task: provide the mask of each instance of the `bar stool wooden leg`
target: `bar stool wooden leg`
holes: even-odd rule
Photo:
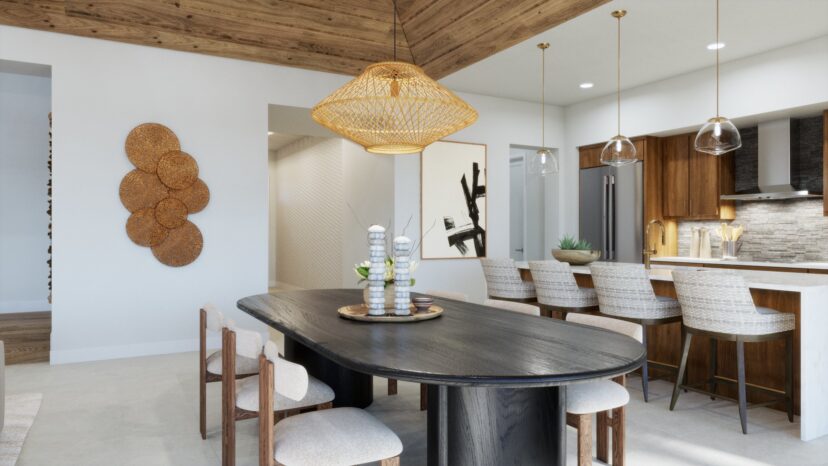
[[[623,406],[612,410],[612,466],[623,466],[624,462],[625,454],[625,407]]]
[[[794,335],[791,331],[786,338],[786,353],[787,359],[786,364],[785,387],[785,393],[787,400],[787,411],[789,422],[794,422],[793,377],[794,356],[793,353],[793,341]]]
[[[745,371],[744,348],[744,342],[736,340],[737,358],[737,373],[738,395],[738,399],[739,413],[743,434],[747,434],[746,390]]]
[[[199,426],[202,439],[206,439],[206,356],[206,313],[203,308],[200,312],[199,334],[200,332],[199,353],[199,407],[200,411],[199,422]]]
[[[708,389],[712,394],[716,393],[717,383],[715,378],[717,373],[718,347],[718,341],[711,336],[710,339],[709,360],[708,369]],[[710,399],[714,400],[717,398],[711,394]]]
[[[686,370],[692,335],[693,334],[688,333],[682,328],[683,338],[683,343],[682,354],[679,369],[677,374],[670,405],[670,410],[673,411],[679,395],[680,388],[683,383]]]
[[[591,414],[581,414],[579,415],[567,413],[567,424],[575,428],[577,432],[577,436],[578,466],[591,466],[592,462],[592,442],[591,419]]]
[[[608,411],[604,411],[596,413],[596,453],[598,460],[608,464],[609,458],[608,430],[611,422]]]
[[[649,377],[648,370],[648,362],[646,356],[641,368],[642,378],[642,384],[644,401],[648,403],[648,381]],[[645,349],[645,352],[647,352],[647,325],[642,325],[642,343]]]
[[[387,382],[387,393],[389,396],[398,394],[397,387],[397,380],[395,379],[388,379]]]

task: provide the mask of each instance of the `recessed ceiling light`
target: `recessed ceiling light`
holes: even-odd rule
[[[274,133],[273,131],[268,131],[268,136],[272,136]]]
[[[589,89],[594,87],[594,83],[590,82],[584,82],[579,85],[580,88],[585,89]]]
[[[726,44],[722,42],[717,42],[715,43],[711,43],[707,45],[707,49],[710,50],[715,50],[724,48]]]

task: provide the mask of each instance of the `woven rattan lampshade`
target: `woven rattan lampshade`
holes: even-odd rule
[[[311,114],[316,122],[361,145],[369,152],[381,154],[401,154],[421,152],[426,146],[475,122],[478,116],[477,112],[467,103],[426,75],[420,67],[406,62],[391,61],[377,63],[367,67],[362,74],[333,93],[314,107]]]

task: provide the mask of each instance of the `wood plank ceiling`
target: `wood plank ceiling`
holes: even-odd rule
[[[351,75],[359,74],[368,64],[391,59],[393,53],[392,0],[0,0],[0,24],[30,28],[165,48]],[[438,79],[549,29],[609,1],[605,0],[398,0],[397,58],[420,65],[433,78]]]

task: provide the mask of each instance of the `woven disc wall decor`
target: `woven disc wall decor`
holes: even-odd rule
[[[172,189],[184,189],[192,185],[198,178],[198,166],[194,158],[182,151],[170,151],[163,155],[159,161],[157,167],[157,173],[160,180],[168,187]]]
[[[166,240],[156,246],[152,247],[152,253],[159,261],[166,265],[173,267],[178,267],[190,264],[200,255],[203,247],[203,237],[198,227],[191,222],[186,221],[183,226],[170,230]]]
[[[181,201],[171,197],[169,197],[159,202],[155,209],[156,220],[163,226],[170,229],[181,227],[187,220],[188,210],[186,205]]]
[[[180,190],[171,190],[168,196],[181,200],[187,207],[189,214],[196,213],[204,209],[208,203],[210,198],[209,188],[207,186],[201,179],[197,179],[190,187]]]
[[[166,266],[178,267],[188,265],[198,258],[203,248],[203,236],[197,226],[188,220],[188,215],[203,210],[209,202],[210,192],[206,184],[198,178],[199,168],[194,158],[181,150],[177,136],[168,128],[156,123],[147,123],[135,127],[126,138],[125,147],[128,158],[137,168],[126,175],[120,184],[119,193],[121,201],[131,214],[127,221],[126,228],[128,236],[136,244],[152,248],[153,255]]]
[[[153,208],[162,200],[167,198],[170,190],[162,183],[156,174],[147,173],[143,171],[136,169],[127,174],[123,179],[120,185],[119,193],[122,204],[131,212],[135,212],[142,209]]]
[[[135,243],[141,246],[150,247],[160,244],[166,240],[168,236],[168,229],[161,225],[156,219],[154,209],[151,208],[147,209],[143,209],[133,213],[127,220],[126,228],[129,238]]]
[[[170,129],[163,125],[155,123],[146,123],[136,127],[128,134],[125,144],[125,148],[128,158],[137,168],[148,173],[155,173],[157,164],[160,159],[165,153],[175,150],[180,150],[180,144],[178,138]]]

